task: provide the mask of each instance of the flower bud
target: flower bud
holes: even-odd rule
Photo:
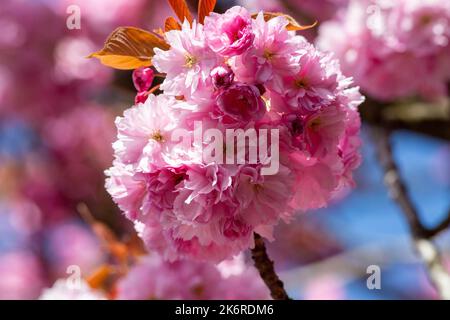
[[[154,74],[153,70],[149,67],[140,67],[142,68],[135,69],[132,76],[133,82],[136,89],[139,93],[149,90],[154,78]]]
[[[218,89],[227,87],[231,85],[233,83],[234,79],[234,73],[231,69],[230,67],[228,67],[220,66],[215,68],[211,71],[211,75],[213,82],[214,86]]]

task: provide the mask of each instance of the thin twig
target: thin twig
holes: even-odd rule
[[[149,95],[153,93],[158,90],[159,90],[159,89],[161,85],[162,84],[157,84],[159,85],[156,85],[146,92],[147,95]]]
[[[265,245],[262,237],[256,233],[254,233],[255,246],[252,250],[252,257],[254,261],[255,266],[258,270],[261,277],[269,289],[272,297],[275,300],[288,300],[290,299],[285,290],[283,283],[279,278],[275,271],[273,261],[271,261],[267,254]]]
[[[437,246],[433,243],[432,238],[440,232],[447,228],[450,222],[450,217],[448,217],[440,224],[436,228],[430,229],[426,228],[419,218],[419,215],[409,196],[407,189],[400,176],[399,171],[393,157],[390,142],[390,130],[380,127],[374,127],[372,131],[374,140],[377,147],[377,154],[384,171],[384,177],[385,183],[389,190],[391,196],[401,208],[407,220],[414,242],[415,247],[422,260],[425,262],[430,279],[442,299],[450,299],[450,277],[443,264],[441,256]]]
[[[367,267],[374,264],[374,263],[382,268],[393,264],[412,265],[417,263],[417,254],[408,249],[408,243],[405,242],[405,236],[401,235],[397,235],[383,241],[369,244],[362,244],[321,260],[293,268],[280,273],[284,280],[288,288],[306,284],[310,280],[328,275],[331,269],[334,275],[339,277],[339,281],[344,285],[353,282],[357,279],[362,279],[367,277]],[[450,243],[442,243],[442,247],[440,248],[443,252],[450,253]],[[408,292],[406,297],[415,297],[414,293],[410,296]]]
[[[439,224],[433,228],[430,228],[425,231],[427,237],[429,238],[433,237],[437,235],[443,231],[447,230],[450,226],[450,208],[449,211],[448,211],[445,219]]]

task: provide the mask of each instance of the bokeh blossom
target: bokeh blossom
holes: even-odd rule
[[[33,299],[38,296],[42,287],[45,283],[45,279],[43,267],[37,256],[28,250],[19,250],[0,255],[0,271],[3,275],[0,279],[0,300],[19,299]]]
[[[340,60],[343,72],[348,75],[352,75],[363,90],[376,99],[387,101],[418,96],[428,99],[437,99],[447,95],[447,85],[450,78],[450,51],[449,47],[450,5],[448,1],[428,0],[366,1],[352,1],[346,10],[340,11],[334,19],[321,25],[318,40],[318,46],[323,49],[333,51]]]
[[[117,298],[129,300],[161,299],[208,300],[257,300],[269,298],[269,292],[260,278],[256,270],[245,265],[244,261],[240,258],[224,262],[218,266],[200,262],[188,261],[166,262],[157,255],[151,255],[145,257],[135,266],[129,272],[117,285]]]

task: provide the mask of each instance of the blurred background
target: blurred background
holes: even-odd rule
[[[104,171],[112,162],[112,143],[115,133],[114,118],[133,103],[135,94],[130,72],[112,70],[84,57],[102,47],[105,38],[117,26],[130,25],[152,30],[160,26],[171,11],[165,0],[2,0],[0,7],[0,146],[0,299],[34,299],[58,278],[65,277],[68,265],[78,265],[86,277],[109,258],[99,240],[78,212],[81,205],[86,205],[94,216],[112,229],[125,241],[130,237],[132,227],[121,215],[104,189]],[[296,299],[432,299],[437,297],[429,283],[423,267],[414,252],[406,223],[398,207],[389,198],[367,129],[387,110],[363,104],[363,163],[355,175],[356,187],[342,194],[326,209],[301,214],[291,225],[279,225],[275,243],[269,244],[269,254],[273,258],[290,295]],[[430,106],[416,105],[405,120],[404,103],[389,111],[392,126],[396,129],[393,142],[394,155],[413,199],[424,221],[431,226],[439,222],[447,213],[450,202],[450,134],[447,104],[428,111]],[[347,6],[347,0],[241,0],[240,4],[255,12],[262,10],[287,12],[303,23],[325,22]],[[366,268],[371,265],[378,265],[382,270],[381,290],[368,290]],[[67,9],[72,3],[81,7],[81,29],[69,30],[66,25]],[[437,240],[450,270],[450,232],[441,233]],[[433,118],[437,112],[437,121],[424,123],[410,120],[412,113]],[[217,12],[225,10],[239,1],[218,1]],[[318,27],[303,33],[311,42],[316,39]],[[197,1],[189,1],[194,9]]]

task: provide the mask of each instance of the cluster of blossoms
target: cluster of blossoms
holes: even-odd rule
[[[157,96],[151,94],[117,118],[118,138],[114,144],[115,158],[113,165],[107,172],[107,189],[127,217],[134,222],[140,235],[149,249],[159,252],[165,259],[172,260],[187,258],[219,262],[253,246],[253,232],[272,240],[273,227],[281,220],[289,221],[296,212],[325,206],[333,195],[345,186],[352,185],[352,172],[359,164],[359,135],[360,121],[356,107],[364,100],[356,87],[351,87],[351,79],[343,76],[336,60],[317,50],[302,37],[287,29],[289,22],[284,16],[278,16],[266,21],[260,12],[254,19],[243,7],[234,7],[222,14],[211,13],[205,20],[204,24],[184,22],[181,29],[166,32],[165,36],[170,48],[166,51],[156,48],[152,65],[166,77],[160,88],[165,92]],[[267,142],[266,158],[234,164],[217,161],[206,161],[201,147],[207,148],[212,139],[204,138],[199,149],[197,140],[187,144],[173,138],[181,128],[195,137],[199,121],[206,130],[212,128],[226,136],[228,130],[254,130],[260,139],[264,129],[278,134],[278,148],[271,148],[276,142],[272,135]],[[147,86],[146,76],[153,77],[153,73],[139,72],[134,74],[136,87]],[[273,160],[278,161],[278,171],[270,176],[262,174],[266,164]],[[145,79],[136,79],[141,74]]]
[[[216,266],[207,263],[188,261],[167,262],[157,255],[151,255],[146,257],[131,269],[127,275],[118,282],[117,289],[117,299],[132,300],[159,299],[218,300],[251,300],[270,299],[269,291],[254,268],[248,268],[240,255],[232,260],[227,260]]]
[[[352,1],[347,9],[342,12],[333,20],[322,24],[318,40],[318,46],[322,49],[334,51],[339,59],[344,73],[354,76],[355,80],[365,92],[378,99],[388,101],[415,95],[428,99],[445,96],[447,92],[447,85],[450,79],[450,2],[438,0],[398,0],[394,1],[372,0]]]

